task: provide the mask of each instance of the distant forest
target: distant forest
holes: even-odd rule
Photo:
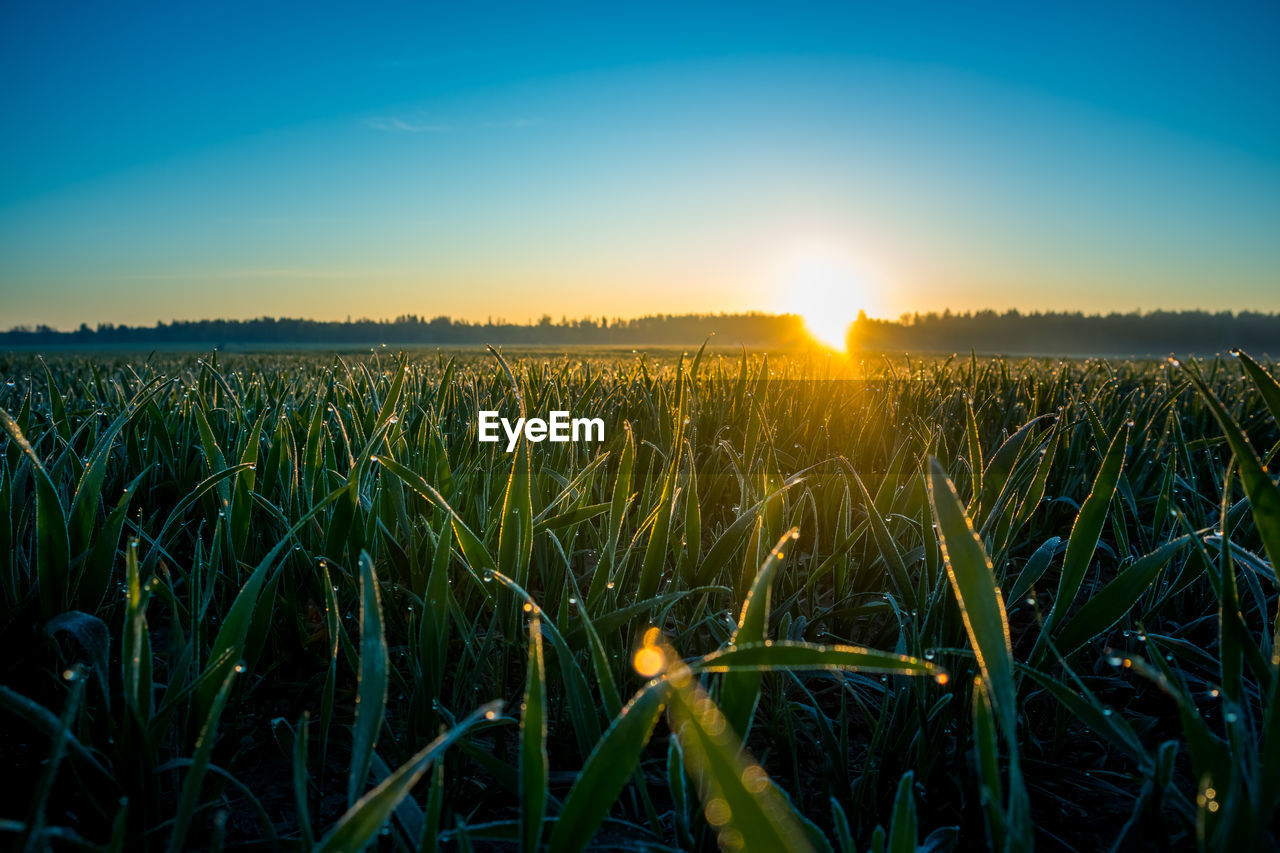
[[[477,322],[404,315],[391,320],[318,321],[286,318],[183,321],[144,326],[101,324],[64,332],[46,326],[16,327],[0,334],[0,346],[47,346],[80,348],[265,347],[276,345],[362,346],[380,344],[403,346],[476,344],[637,346],[642,345],[696,346],[710,335],[713,345],[786,348],[804,344],[809,340],[798,315],[750,314],[655,315],[632,319],[583,318],[554,320],[546,315],[537,323]],[[1187,311],[1090,315],[1064,312],[1032,313],[983,311],[966,313],[905,314],[897,320],[872,319],[861,314],[849,329],[850,349],[873,351],[968,352],[1018,354],[1118,354],[1219,353],[1237,347],[1257,353],[1280,353],[1280,314]]]

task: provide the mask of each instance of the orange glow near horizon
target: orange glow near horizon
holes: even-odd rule
[[[818,343],[840,352],[846,352],[849,328],[861,311],[870,311],[877,301],[870,276],[844,254],[828,250],[809,250],[799,254],[786,264],[779,278],[783,293],[783,309],[802,316],[807,331]]]

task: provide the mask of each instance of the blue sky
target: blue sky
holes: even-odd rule
[[[1280,309],[1280,5],[1262,4],[623,4],[442,6],[228,3],[182,9],[178,4],[54,5],[23,0],[0,5],[0,326],[282,315],[327,318],[445,313],[468,318],[732,310],[815,310],[793,298],[800,256],[821,255],[837,272],[830,281],[877,315],[932,309]]]

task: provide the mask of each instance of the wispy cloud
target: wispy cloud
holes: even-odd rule
[[[453,130],[453,126],[445,123],[432,122],[398,116],[381,116],[364,119],[364,125],[377,130],[416,133],[444,133]]]

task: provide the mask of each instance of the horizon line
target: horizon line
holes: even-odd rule
[[[483,319],[440,314],[435,315],[408,313],[379,318],[349,315],[344,319],[320,319],[302,316],[268,315],[158,319],[148,325],[133,325],[101,321],[91,324],[84,320],[76,327],[59,327],[44,323],[22,323],[0,330],[0,334],[48,332],[67,334],[104,329],[123,329],[146,330],[171,326],[225,323],[289,322],[322,325],[352,325],[363,324],[386,325],[410,324],[425,325],[443,320],[454,326],[481,327],[520,327],[535,328],[548,323],[554,327],[564,327],[588,321],[597,324],[603,319],[610,326],[648,320],[709,320],[722,318],[805,319],[802,313],[789,311],[746,310],[741,311],[654,313],[625,316],[610,316],[603,314],[560,315],[558,320],[548,313],[521,321],[491,315]],[[863,311],[849,321],[849,325],[861,321],[901,324],[922,318],[1011,317],[1076,317],[1103,319],[1115,317],[1142,318],[1160,315],[1251,316],[1279,318],[1280,312],[1255,309],[1145,309],[1140,307],[1127,311],[1087,311],[1079,309],[1026,310],[1015,307],[956,310],[948,308],[903,312],[895,317],[872,316]]]

